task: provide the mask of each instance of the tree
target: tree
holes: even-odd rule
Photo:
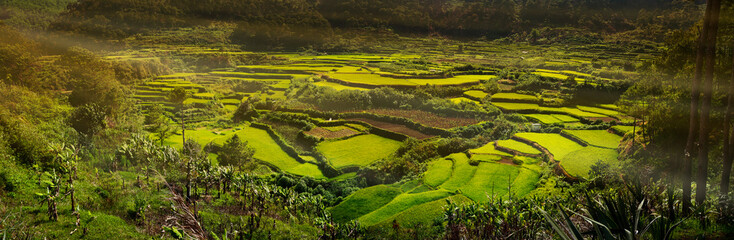
[[[45,172],[45,175],[50,179],[43,182],[46,186],[46,193],[36,193],[36,195],[40,200],[42,205],[47,203],[47,213],[49,217],[49,221],[57,221],[58,217],[57,204],[57,200],[59,197],[61,179],[54,170],[52,173]]]
[[[691,87],[691,100],[689,122],[689,130],[684,155],[683,162],[681,168],[682,172],[683,194],[682,202],[684,211],[689,211],[690,207],[692,157],[693,159],[696,135],[699,137],[698,147],[699,155],[699,168],[704,166],[704,169],[699,169],[699,173],[707,171],[707,167],[708,160],[707,156],[708,152],[703,153],[700,151],[709,149],[705,144],[708,131],[704,133],[699,132],[708,128],[708,123],[698,122],[699,118],[699,101],[701,97],[701,79],[703,75],[704,65],[704,55],[706,55],[707,71],[709,63],[713,66],[713,62],[715,46],[717,25],[712,23],[715,14],[715,21],[718,21],[718,10],[720,6],[720,0],[708,1],[704,18],[703,30],[700,37],[696,53],[695,70],[694,76]],[[712,84],[708,79],[708,75],[703,87],[704,97],[702,101],[700,120],[704,120],[708,121],[709,117]],[[697,194],[703,190],[703,194],[697,197],[697,202],[700,198],[705,199],[705,176],[703,181],[698,183]],[[710,75],[713,77],[713,70]],[[702,176],[698,176],[700,181]],[[710,43],[714,43],[712,47]]]
[[[221,165],[230,166],[234,166],[241,167],[252,160],[255,152],[253,148],[249,147],[247,141],[241,141],[238,135],[234,135],[233,137],[226,141],[222,148],[219,152],[219,157],[218,158]]]
[[[733,61],[731,78],[729,85],[727,104],[727,108],[725,113],[724,128],[724,137],[723,150],[724,154],[722,174],[720,185],[720,202],[724,203],[729,192],[731,171],[732,167],[732,160],[734,160],[734,135],[731,131],[731,123],[734,112],[734,61]]]
[[[706,17],[709,24],[705,25],[706,30],[705,39],[702,37],[704,47],[705,59],[705,72],[702,90],[702,99],[700,110],[700,123],[698,144],[699,144],[698,154],[697,175],[696,203],[701,206],[706,198],[706,187],[708,176],[708,156],[709,152],[708,139],[711,128],[710,118],[713,87],[714,70],[716,54],[716,44],[719,18],[719,14],[721,6],[721,0],[708,1]]]
[[[185,133],[185,121],[184,102],[188,97],[188,93],[184,88],[180,87],[176,87],[169,93],[168,98],[169,101],[179,106],[179,114],[181,119],[182,135],[183,142],[186,142]]]
[[[166,139],[173,134],[173,130],[170,126],[168,117],[164,113],[163,107],[159,104],[155,104],[150,106],[146,115],[144,123],[146,124],[145,130],[155,134],[159,138],[161,146],[163,145],[165,139]]]
[[[191,187],[192,179],[196,178],[199,173],[196,167],[202,162],[208,160],[208,156],[202,152],[202,148],[200,144],[192,139],[187,139],[184,143],[183,148],[180,150],[185,160],[184,169],[186,173],[186,199],[190,200],[192,185]]]
[[[106,113],[96,104],[92,103],[90,104],[86,104],[76,108],[72,114],[69,119],[69,125],[82,135],[82,142],[88,143],[90,138],[96,134],[96,133],[105,128],[105,123]]]
[[[237,123],[244,121],[249,121],[259,116],[256,110],[250,101],[246,101],[242,101],[233,115],[233,120],[236,124]]]

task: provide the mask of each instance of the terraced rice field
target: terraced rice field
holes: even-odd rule
[[[604,148],[615,149],[618,147],[622,138],[619,136],[606,130],[564,130],[564,133],[568,134],[581,140],[592,146]]]
[[[429,223],[442,214],[441,208],[448,199],[456,202],[486,201],[490,195],[505,198],[512,192],[513,196],[522,196],[533,190],[540,176],[538,167],[532,164],[528,167],[496,163],[481,162],[476,166],[470,165],[468,156],[463,153],[457,153],[444,158],[428,163],[428,168],[420,181],[412,181],[398,185],[380,185],[360,190],[350,196],[338,205],[330,209],[337,221],[344,222],[355,219],[365,226],[389,224],[394,220],[404,225],[423,224]],[[477,152],[487,152],[483,149]]]
[[[255,158],[272,164],[282,170],[293,173],[298,175],[309,176],[316,178],[325,178],[323,174],[316,165],[307,163],[303,164],[286,153],[265,130],[249,127],[247,127],[241,130],[229,129],[214,131],[202,128],[197,130],[186,130],[186,137],[193,139],[203,146],[211,142],[218,144],[222,144],[227,140],[236,134],[244,141],[248,141],[248,145],[255,149]],[[165,144],[173,146],[180,149],[182,145],[182,139],[180,135],[174,135],[165,140]]]
[[[496,145],[499,146],[517,151],[521,153],[530,154],[541,154],[541,152],[537,149],[525,143],[521,142],[511,139],[507,140],[502,140],[496,141]]]
[[[330,139],[337,139],[344,138],[352,136],[359,134],[359,132],[353,129],[348,127],[326,128],[319,127],[315,127],[309,131],[303,133],[319,138]]]
[[[376,161],[388,156],[397,150],[401,142],[381,137],[376,135],[369,134],[353,137],[345,140],[331,141],[326,141],[319,144],[317,148],[336,169],[347,167],[356,166],[366,166]]]
[[[335,221],[340,222],[348,222],[376,210],[393,200],[394,198],[402,193],[401,189],[385,185],[378,185],[362,189],[350,195],[339,204],[329,209],[333,216]]]
[[[491,96],[491,101],[503,102],[501,101],[520,102],[538,102],[538,97],[530,95],[514,93],[497,93]]]
[[[482,121],[472,118],[465,118],[459,117],[443,116],[426,111],[414,110],[381,109],[370,109],[364,111],[366,112],[376,114],[406,118],[426,126],[447,129],[462,126],[466,126],[476,124]]]
[[[618,154],[616,150],[612,149],[593,147],[586,147],[570,153],[560,162],[561,165],[569,174],[587,178],[592,165],[596,164],[598,162],[603,162],[609,164],[616,164],[618,161]]]
[[[450,99],[453,103],[458,104],[463,103],[461,102],[466,102],[478,104],[482,104],[480,102],[475,100],[464,97],[459,97],[457,98],[452,98]]]
[[[558,134],[548,133],[517,133],[515,136],[523,138],[531,141],[537,143],[547,149],[553,155],[556,160],[564,159],[566,155],[572,152],[582,149],[584,147],[573,141]]]
[[[465,97],[476,100],[481,100],[485,98],[488,94],[482,91],[476,90],[471,90],[463,93]]]
[[[418,79],[398,78],[386,77],[376,74],[372,74],[364,71],[355,73],[354,72],[346,73],[337,71],[336,73],[331,73],[327,74],[329,78],[344,82],[356,84],[373,87],[387,86],[406,87],[412,87],[425,85],[450,86],[470,84],[474,84],[478,83],[482,80],[487,80],[493,77],[492,76],[486,75],[461,75],[449,78],[441,79]]]
[[[342,85],[341,84],[325,81],[320,81],[312,83],[317,86],[330,87],[336,90],[368,90],[370,89],[364,88],[354,87]]]

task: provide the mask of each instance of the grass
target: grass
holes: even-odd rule
[[[576,137],[586,142],[590,145],[598,147],[614,149],[618,147],[622,137],[604,130],[563,130],[568,134]]]
[[[378,185],[362,189],[350,195],[337,205],[329,209],[332,214],[335,221],[338,222],[347,222],[374,211],[392,201],[394,198],[402,193],[399,189],[385,185]]]
[[[448,180],[451,176],[453,164],[453,161],[440,159],[432,162],[428,163],[428,170],[424,173],[423,182],[424,184],[432,187],[436,187],[442,184]]]
[[[439,187],[451,191],[455,191],[468,182],[472,179],[477,169],[473,166],[469,165],[469,160],[465,154],[459,153],[461,154],[453,154],[448,157],[454,159],[454,167],[450,178]]]
[[[481,202],[488,200],[488,198],[494,196],[501,197],[507,194],[509,190],[508,188],[518,175],[519,171],[518,167],[502,164],[481,162],[477,168],[476,172],[470,181],[460,189],[463,194],[474,201]]]
[[[498,93],[493,95],[492,94],[491,100],[494,101],[501,101],[505,100],[506,101],[510,100],[514,101],[533,102],[537,102],[538,100],[539,99],[535,96],[522,94],[514,93]]]
[[[476,90],[471,90],[463,93],[466,97],[477,100],[480,100],[486,97],[488,94],[482,91]]]
[[[497,141],[497,145],[500,146],[515,150],[522,153],[533,154],[541,154],[541,152],[537,149],[527,144],[511,139],[507,140],[501,140]]]
[[[548,133],[517,133],[516,136],[524,138],[537,143],[545,148],[557,159],[564,159],[565,156],[570,153],[579,150],[584,147],[575,142],[558,134]]]
[[[587,178],[592,165],[600,161],[607,163],[614,164],[617,162],[618,154],[616,150],[603,148],[591,147],[586,147],[567,154],[560,162],[561,166],[571,175]]]
[[[349,166],[366,166],[380,159],[387,157],[398,149],[401,142],[371,134],[367,135],[362,135],[339,141],[329,141],[319,144],[317,148],[331,163],[336,168],[341,168]]]
[[[390,202],[374,211],[360,217],[357,220],[365,226],[371,226],[376,224],[400,213],[412,207],[425,203],[433,201],[447,197],[451,195],[447,190],[435,190],[426,192],[411,194],[403,194],[399,195],[390,201]]]

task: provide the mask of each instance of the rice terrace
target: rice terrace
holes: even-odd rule
[[[729,188],[734,150],[734,33],[732,1],[645,1],[509,0],[454,1],[300,0],[276,1],[193,0],[9,0],[0,2],[0,224],[2,239],[595,239],[734,239],[734,194]]]

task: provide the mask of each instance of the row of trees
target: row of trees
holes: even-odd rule
[[[531,0],[499,0],[477,1],[421,0],[395,1],[373,0],[324,0],[320,1],[304,0],[272,1],[264,0],[250,1],[214,0],[200,1],[82,0],[69,5],[69,9],[50,25],[51,29],[66,32],[80,33],[106,39],[119,39],[164,28],[204,26],[217,21],[236,22],[237,27],[231,37],[232,41],[253,49],[272,48],[297,49],[301,47],[327,45],[334,39],[333,29],[351,29],[360,31],[366,29],[389,29],[400,33],[437,34],[459,37],[481,37],[498,38],[548,27],[575,27],[596,32],[616,33],[637,29],[645,29],[646,33],[661,36],[670,28],[690,26],[695,19],[695,4],[687,1],[665,1],[657,0],[635,1]],[[536,32],[531,38],[534,41],[544,37]]]

